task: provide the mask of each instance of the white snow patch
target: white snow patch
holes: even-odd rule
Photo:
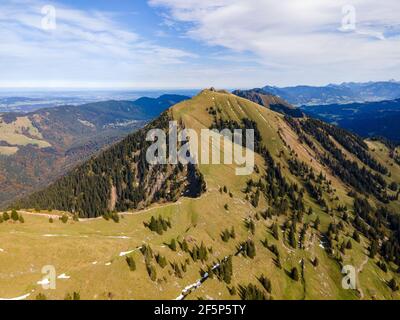
[[[95,261],[91,263],[93,264],[94,265],[95,265],[99,262]]]
[[[110,266],[111,264],[111,262],[109,262],[104,264],[107,266]]]
[[[61,279],[70,279],[70,276],[68,276],[64,273],[60,275],[56,278]]]
[[[130,239],[130,237],[124,236],[109,236],[109,238],[120,239]]]
[[[50,283],[49,279],[47,278],[45,278],[37,282],[38,285],[43,285],[41,286],[47,285],[51,284]]]
[[[132,251],[120,252],[119,256],[122,257],[127,255],[135,251],[136,250],[130,250]]]
[[[13,298],[0,298],[0,301],[12,301],[23,300],[27,298],[32,294],[30,293],[17,297]]]

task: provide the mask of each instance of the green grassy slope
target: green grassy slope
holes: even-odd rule
[[[255,122],[262,138],[262,143],[269,152],[288,184],[295,184],[304,189],[304,180],[290,170],[289,162],[296,159],[303,162],[317,174],[326,177],[321,183],[322,195],[329,209],[324,208],[305,190],[303,198],[304,210],[293,209],[291,202],[286,211],[278,213],[276,204],[262,191],[257,207],[251,200],[257,189],[255,185],[245,192],[249,180],[266,185],[265,176],[271,167],[259,153],[255,156],[257,169],[251,176],[236,176],[235,165],[200,165],[199,169],[204,176],[208,190],[197,199],[181,198],[176,203],[152,204],[147,210],[122,212],[119,224],[100,218],[63,223],[57,219],[51,224],[46,214],[54,215],[58,212],[28,213],[29,209],[19,211],[25,217],[25,223],[7,221],[0,224],[0,294],[0,298],[11,298],[30,293],[29,299],[34,299],[40,292],[52,299],[63,299],[67,293],[79,292],[83,299],[174,299],[180,296],[184,288],[198,281],[204,271],[225,257],[232,256],[232,273],[230,281],[223,281],[215,275],[203,282],[201,286],[186,295],[185,299],[241,299],[241,288],[253,283],[266,298],[281,299],[398,299],[400,295],[389,288],[387,282],[395,278],[399,284],[400,276],[396,273],[397,267],[392,260],[386,273],[376,264],[383,259],[380,255],[369,258],[370,239],[362,235],[359,243],[351,239],[352,247],[339,254],[337,247],[350,239],[354,231],[353,197],[347,194],[353,188],[342,181],[319,157],[323,149],[320,143],[310,135],[316,149],[311,148],[305,143],[300,143],[298,135],[285,120],[284,116],[249,101],[227,93],[206,90],[192,99],[174,106],[170,112],[174,119],[197,131],[212,126],[214,117],[209,110],[217,110],[217,119],[239,122],[245,118]],[[390,165],[389,151],[375,142],[368,142],[370,154],[381,163],[388,166],[392,175],[384,179],[399,182],[400,167],[396,164]],[[45,265],[54,265],[59,274],[66,273],[71,278],[58,280],[56,290],[44,290],[37,283],[41,278],[40,270]],[[351,265],[358,270],[357,290],[342,289],[341,265]],[[171,220],[171,227],[160,235],[144,226],[153,216]],[[202,262],[180,247],[184,240],[191,251],[203,243],[207,250],[207,259]],[[342,230],[336,232],[332,245],[333,253],[327,250],[327,231],[331,223],[340,224]],[[256,255],[251,258],[238,251],[240,244],[248,240],[254,243]],[[128,251],[136,263],[136,271],[130,271],[125,257],[120,254]],[[271,281],[271,294],[265,290],[258,279],[262,274]],[[155,256],[145,258],[138,248],[149,244]],[[291,243],[289,233],[296,214],[296,246]],[[221,238],[222,231],[235,229],[235,237],[226,242]],[[163,269],[156,261],[155,254],[163,255],[169,263]],[[290,273],[295,266],[299,272],[299,281],[292,280]],[[337,209],[339,205],[347,205],[347,220]],[[274,223],[279,225],[279,239],[274,238],[272,227]],[[382,204],[370,194],[369,201],[374,208]],[[145,264],[156,270],[156,276],[152,281]],[[400,202],[391,200],[389,207],[398,212]],[[280,268],[277,264],[277,255],[270,250],[274,244],[278,248]],[[177,250],[173,251],[168,246],[174,238],[177,242]],[[319,229],[314,227],[317,217],[320,221]],[[253,229],[248,227],[247,221],[252,221]],[[312,265],[316,257],[319,262],[317,266]],[[299,241],[303,229],[304,241]],[[179,271],[174,267],[173,263],[179,264]],[[262,243],[267,240],[269,249]],[[293,193],[298,198],[300,190]]]

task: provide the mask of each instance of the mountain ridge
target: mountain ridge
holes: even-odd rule
[[[284,87],[266,86],[262,88],[265,91],[278,96],[286,100],[295,106],[310,105],[341,104],[350,103],[371,101],[392,100],[400,98],[400,83],[393,81],[380,81],[378,82],[330,84],[326,86],[318,86],[302,85],[291,87]]]
[[[263,89],[257,88],[250,90],[236,90],[232,92],[233,94],[249,100],[264,106],[274,111],[291,116],[296,117],[303,117],[304,115],[301,110],[291,105],[286,101],[279,97],[268,93]]]

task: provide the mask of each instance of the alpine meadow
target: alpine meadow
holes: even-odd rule
[[[152,315],[190,318],[195,309],[186,300],[195,301],[207,315],[249,316],[246,300],[270,300],[258,305],[262,310],[277,300],[400,300],[400,128],[400,82],[393,80],[400,70],[398,1],[386,0],[378,7],[372,0],[340,1],[284,1],[279,5],[271,0],[184,1],[166,0],[115,1],[57,1],[47,5],[38,0],[4,0],[0,5],[1,44],[0,57],[0,290],[0,300],[163,300],[152,308]],[[204,300],[222,302],[214,306],[202,304]],[[181,300],[169,305],[166,300]]]

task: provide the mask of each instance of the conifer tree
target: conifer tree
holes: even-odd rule
[[[182,243],[182,250],[185,252],[189,252],[189,247],[187,242],[185,238]]]
[[[161,268],[165,268],[167,264],[167,261],[165,257],[160,255],[159,253],[156,257],[156,261],[159,265]]]
[[[234,227],[231,228],[230,237],[233,239],[237,238],[236,237],[236,235]]]
[[[355,230],[353,234],[353,238],[356,242],[360,243],[360,237],[359,233]]]
[[[388,285],[392,290],[393,291],[398,291],[399,289],[398,285],[395,279],[393,278],[389,281]]]
[[[276,240],[279,240],[279,228],[277,224],[278,223],[274,223],[272,226],[272,231],[273,235]]]
[[[127,256],[126,259],[126,261],[131,271],[135,271],[136,269],[136,264],[132,256]]]
[[[369,258],[374,258],[377,253],[378,249],[378,245],[376,241],[377,240],[373,240],[371,243],[369,256],[371,257]]]
[[[252,240],[248,240],[247,243],[247,251],[246,253],[249,258],[253,259],[256,255],[256,250],[254,242]]]
[[[170,246],[169,246],[171,250],[176,252],[177,248],[176,244],[176,240],[174,239],[172,239],[171,242]]]
[[[319,229],[320,221],[319,216],[318,216],[315,221],[314,223],[314,227],[317,231]]]
[[[291,278],[295,281],[299,281],[299,273],[297,268],[295,266],[293,269],[292,267],[291,274]]]
[[[259,279],[262,285],[268,293],[271,293],[272,292],[272,288],[271,281],[263,275],[261,275],[260,279]]]
[[[295,229],[293,225],[292,226],[290,229],[289,236],[289,241],[291,246],[295,249],[297,248],[297,242],[295,234]]]

